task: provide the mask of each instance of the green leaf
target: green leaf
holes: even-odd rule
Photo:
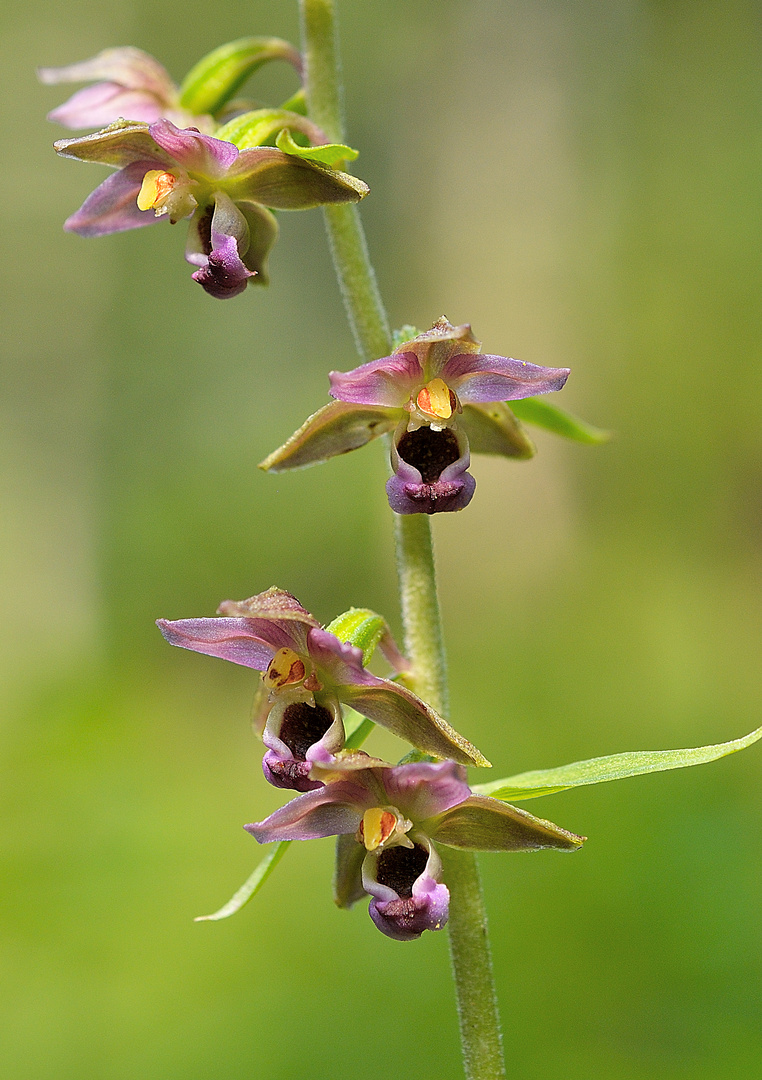
[[[346,710],[344,718],[346,737],[344,749],[351,750],[360,748],[364,742],[369,736],[376,726],[373,721],[361,716],[352,709],[345,707]]]
[[[225,105],[251,74],[270,60],[284,60],[292,64],[297,70],[301,71],[301,56],[297,49],[288,42],[277,38],[249,37],[230,42],[214,50],[201,59],[186,76],[180,88],[179,98],[181,106],[196,115],[214,114]]]
[[[643,774],[682,768],[707,763],[746,748],[762,738],[762,726],[747,735],[732,741],[695,748],[659,751],[628,752],[572,763],[555,769],[537,770],[473,787],[474,792],[504,801],[520,801],[556,793],[573,787],[603,783]]]
[[[301,146],[294,141],[289,130],[285,128],[280,131],[276,139],[276,147],[285,153],[334,168],[341,163],[354,160],[359,156],[359,152],[343,144],[326,144],[315,146]]]
[[[252,874],[227,903],[213,914],[196,917],[193,921],[217,921],[227,918],[236,913],[260,890],[282,858],[291,841],[282,841],[273,845]]]
[[[589,424],[551,403],[543,397],[529,397],[509,402],[510,409],[521,420],[575,441],[592,445],[604,443],[611,438],[612,433]]]

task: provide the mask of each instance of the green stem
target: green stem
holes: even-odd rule
[[[449,932],[465,1070],[468,1080],[499,1080],[505,1076],[502,1060],[500,1030],[488,943],[486,918],[476,859],[472,853],[447,849],[446,875],[451,897]],[[446,664],[437,593],[430,520],[426,515],[395,515],[395,533],[406,651],[412,664],[416,691],[443,715],[447,712]],[[358,210],[355,206],[330,206],[324,212],[335,269],[360,357],[365,361],[389,354],[392,346],[389,325],[369,257]],[[344,142],[334,0],[300,0],[305,61],[305,88],[310,118],[335,142]]]
[[[447,848],[442,850],[445,877],[451,894],[448,926],[452,966],[457,992],[458,1014],[466,1080],[505,1080],[506,1075],[504,1063],[497,998],[491,961],[486,911],[484,904],[477,861],[474,852]]]
[[[391,336],[387,317],[369,258],[359,211],[355,205],[325,206],[324,213],[333,260],[349,321],[360,357],[366,361],[386,355],[392,350]],[[302,30],[305,60],[305,88],[310,119],[321,127],[332,141],[341,143],[345,141],[340,73],[334,6],[333,0],[301,0]]]

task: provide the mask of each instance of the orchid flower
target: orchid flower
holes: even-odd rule
[[[250,281],[267,284],[267,256],[278,234],[277,220],[267,207],[281,210],[304,209],[330,203],[357,202],[367,194],[367,185],[352,176],[268,146],[240,150],[231,143],[205,135],[194,129],[181,129],[164,119],[151,124],[119,122],[91,135],[57,142],[54,147],[61,156],[110,165],[120,170],[106,179],[85,201],[81,208],[65,222],[64,228],[90,238],[144,226],[165,218],[172,223],[191,217],[185,260],[199,268],[191,275],[210,295],[223,299],[242,293]]]
[[[365,894],[371,894],[369,913],[377,928],[397,941],[418,939],[423,931],[443,928],[448,919],[449,897],[437,844],[471,850],[506,851],[530,851],[548,848],[569,851],[577,850],[585,839],[515,807],[486,796],[472,794],[465,777],[465,769],[451,761],[433,764],[421,762],[389,767],[368,758],[360,751],[349,752],[331,765],[314,764],[312,774],[324,780],[326,785],[295,798],[261,822],[244,826],[260,843],[312,839],[334,835],[338,837],[335,894],[337,905],[348,908]]]
[[[158,620],[157,624],[168,643],[221,658],[263,672],[262,689],[254,724],[268,748],[262,765],[266,778],[277,786],[309,791],[322,783],[311,772],[314,763],[330,764],[343,746],[345,737],[340,706],[343,702],[424,752],[466,764],[489,765],[482,754],[406,687],[372,674],[363,667],[363,652],[328,631],[288,593],[275,588],[240,602],[224,601],[218,610],[221,617],[172,621]],[[396,651],[386,651],[394,662]]]
[[[565,385],[569,369],[542,367],[511,358],[479,353],[480,346],[468,325],[454,326],[441,317],[430,330],[400,345],[390,356],[375,360],[348,372],[330,372],[331,395],[338,400],[313,414],[296,434],[259,466],[266,470],[281,471],[317,463],[360,446],[383,433],[393,431],[391,458],[393,474],[386,486],[390,507],[399,514],[459,511],[469,504],[476,484],[469,472],[471,450],[514,457],[530,456],[534,450],[505,402],[559,390]]]

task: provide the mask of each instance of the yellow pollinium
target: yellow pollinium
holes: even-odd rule
[[[173,174],[160,170],[150,170],[145,174],[141,188],[137,198],[137,205],[140,210],[145,211],[157,207],[172,191],[176,183],[176,178]]]
[[[300,683],[305,677],[306,667],[301,658],[290,648],[284,647],[277,651],[273,657],[263,677],[264,684],[270,689],[277,689],[288,684]]]
[[[384,843],[392,835],[397,825],[397,818],[393,812],[377,807],[365,811],[360,828],[360,832],[365,848],[369,851],[374,851]]]
[[[441,419],[449,419],[455,408],[455,396],[448,386],[442,379],[437,377],[431,380],[419,393],[416,400],[416,404],[421,411]]]

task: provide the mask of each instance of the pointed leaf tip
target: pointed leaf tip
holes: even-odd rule
[[[762,726],[736,740],[694,748],[660,751],[628,752],[575,762],[558,768],[530,771],[486,784],[474,786],[473,791],[504,801],[520,801],[560,792],[573,787],[597,784],[655,772],[672,770],[707,763],[749,747],[762,737]]]

